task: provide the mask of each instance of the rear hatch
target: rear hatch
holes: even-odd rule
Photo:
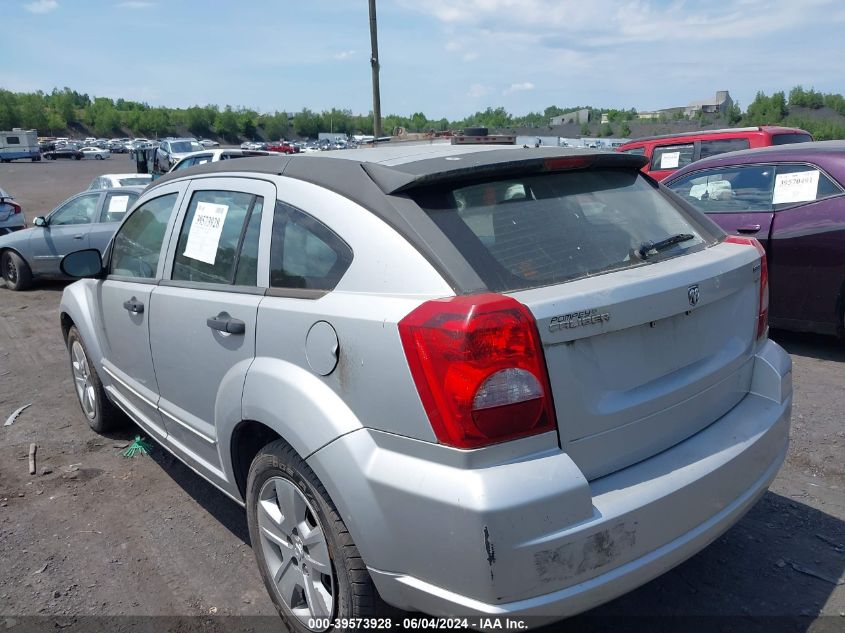
[[[753,247],[719,242],[722,234],[702,216],[679,207],[635,168],[597,168],[501,178],[488,177],[484,181],[443,183],[412,195],[461,253],[490,290],[509,294],[527,306],[535,318],[545,352],[561,444],[590,480],[633,464],[672,446],[714,422],[738,403],[750,388],[759,304],[759,256]]]
[[[724,243],[716,247],[665,262],[552,287],[514,293],[514,297],[527,305],[537,320],[551,382],[561,445],[590,480],[640,461],[679,442],[714,422],[738,403],[750,388],[757,320],[759,271],[754,271],[757,257],[752,249]]]

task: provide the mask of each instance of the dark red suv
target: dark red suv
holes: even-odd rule
[[[619,147],[616,151],[646,156],[650,162],[641,170],[657,180],[662,180],[677,170],[695,161],[726,152],[769,146],[813,141],[813,137],[807,132],[801,129],[775,126],[759,126],[754,127],[719,129],[641,138],[630,141]]]

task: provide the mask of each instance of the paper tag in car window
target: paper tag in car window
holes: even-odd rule
[[[778,174],[776,177],[773,198],[773,204],[782,204],[803,202],[815,200],[817,195],[820,170],[809,170],[805,171],[785,174]]]
[[[107,213],[110,214],[122,214],[126,212],[129,200],[129,196],[127,194],[122,196],[113,196],[110,198]]]
[[[674,169],[678,168],[679,164],[680,156],[680,151],[674,152],[666,152],[661,155],[660,165],[660,169]]]
[[[215,264],[218,247],[229,206],[225,205],[203,202],[198,202],[189,232],[186,246],[183,255],[189,258],[204,262],[211,265]]]

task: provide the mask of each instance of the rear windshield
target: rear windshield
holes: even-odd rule
[[[783,134],[777,134],[772,136],[772,145],[780,145],[798,143],[814,141],[811,135],[804,133],[787,133]]]
[[[125,178],[118,179],[121,187],[141,185],[148,185],[151,181],[150,177],[131,177]]]
[[[704,248],[717,238],[694,216],[677,207],[639,173],[625,170],[591,170],[539,175],[450,187],[434,187],[411,194],[467,260],[491,291],[510,291],[546,286],[593,275],[650,263]],[[656,242],[684,233],[693,237],[642,258],[636,252],[649,242]]]

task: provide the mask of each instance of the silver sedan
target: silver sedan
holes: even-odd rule
[[[34,218],[32,227],[0,236],[0,273],[8,289],[15,290],[25,290],[38,278],[62,278],[58,263],[67,254],[78,249],[89,247],[104,251],[119,224],[144,187],[124,187],[82,192],[67,199],[47,215]]]

